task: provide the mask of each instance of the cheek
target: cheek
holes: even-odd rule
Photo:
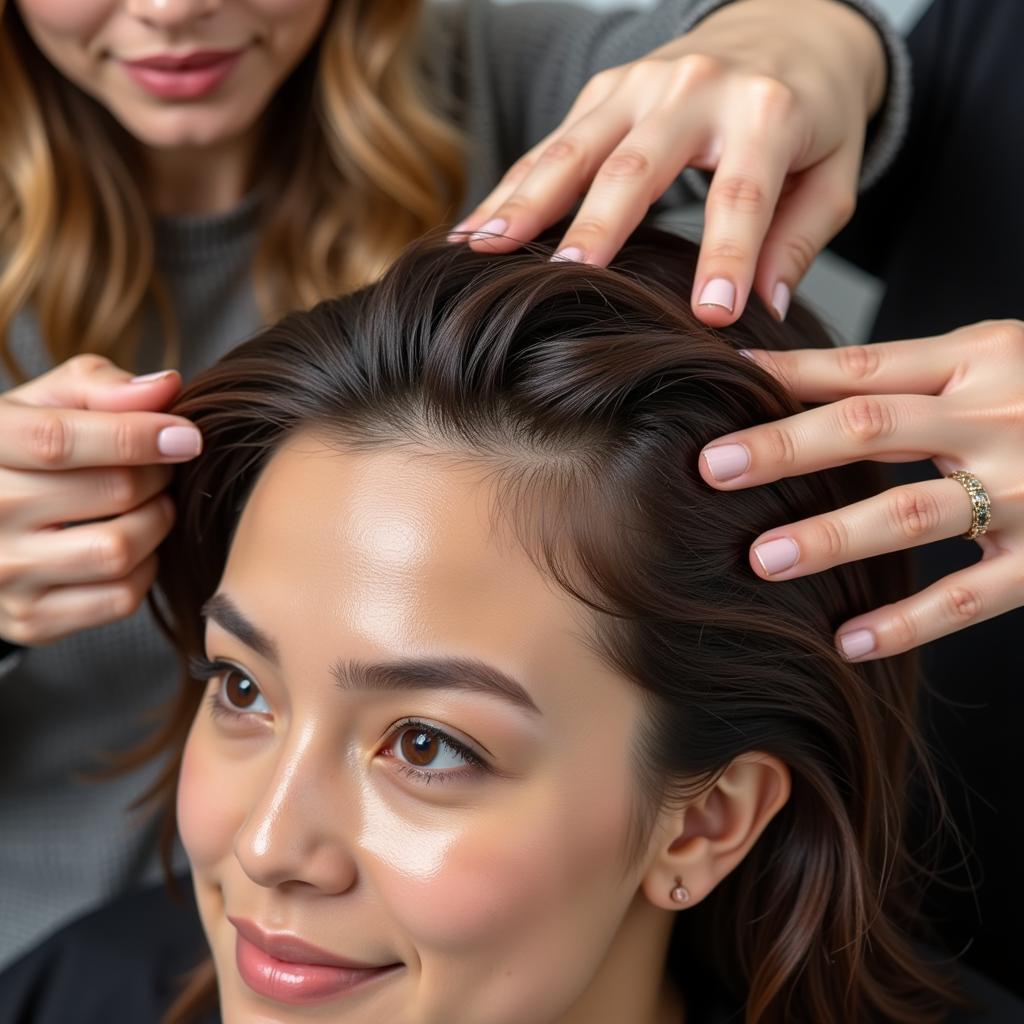
[[[236,786],[226,784],[222,761],[217,758],[213,745],[204,734],[203,726],[197,723],[191,731],[183,753],[177,796],[177,819],[182,842],[193,869],[211,868],[232,854],[234,839],[245,812],[243,792]]]
[[[610,793],[601,799],[582,804],[528,794],[496,813],[467,814],[465,823],[443,829],[410,831],[408,820],[391,814],[379,803],[368,813],[362,845],[372,853],[380,866],[379,888],[392,913],[421,952],[454,953],[472,956],[474,951],[524,945],[537,952],[549,937],[556,945],[568,934],[578,933],[584,922],[604,920],[608,907],[603,901],[612,886],[621,885],[620,856],[627,811]]]
[[[15,5],[19,10],[25,23],[33,34],[44,33],[48,35],[80,38],[90,36],[110,18],[117,5],[109,0],[20,0]]]

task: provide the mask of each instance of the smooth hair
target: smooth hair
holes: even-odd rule
[[[263,117],[263,140],[255,161],[260,176],[251,183],[275,199],[265,206],[253,268],[256,297],[265,319],[371,282],[406,243],[454,214],[463,192],[463,146],[438,83],[428,83],[421,45],[420,0],[345,0],[334,3],[317,42],[280,88]],[[25,379],[10,348],[10,328],[18,311],[32,308],[49,354],[56,363],[82,352],[96,352],[130,368],[142,315],[150,301],[162,321],[167,362],[173,362],[178,343],[172,310],[154,263],[153,218],[146,201],[139,145],[102,105],[65,78],[37,48],[12,0],[0,0],[0,360],[15,380]]]
[[[714,492],[696,472],[700,448],[719,435],[798,412],[800,406],[774,377],[736,350],[745,347],[785,348],[828,345],[821,327],[799,306],[779,325],[755,296],[738,324],[717,331],[698,322],[687,305],[698,251],[692,243],[645,228],[628,242],[611,269],[551,261],[543,244],[501,258],[427,239],[408,249],[377,285],[288,316],[232,352],[188,387],[173,409],[201,427],[206,447],[197,461],[179,467],[174,489],[180,515],[161,551],[157,610],[185,659],[203,651],[202,604],[217,588],[238,521],[258,474],[285,440],[300,430],[360,451],[395,446],[482,461],[500,484],[496,512],[508,516],[537,564],[590,609],[595,649],[644,695],[644,716],[636,750],[636,822],[624,844],[624,860],[638,856],[661,806],[702,792],[741,754],[759,750],[782,759],[792,774],[792,795],[742,862],[701,905],[678,915],[667,969],[703,962],[744,1005],[747,1024],[934,1024],[956,1003],[955,990],[910,937],[912,862],[901,830],[911,782],[933,780],[915,723],[915,670],[905,658],[849,664],[835,650],[832,631],[846,618],[892,598],[905,579],[902,559],[852,564],[780,584],[757,579],[746,562],[749,543],[760,531],[861,498],[878,487],[866,466],[852,466],[731,493]],[[203,687],[187,672],[178,703],[153,745],[174,754],[155,790],[171,807],[181,751]],[[207,964],[185,1002],[212,992],[212,968]]]

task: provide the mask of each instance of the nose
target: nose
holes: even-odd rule
[[[346,814],[338,812],[340,806],[350,802],[344,799],[341,766],[335,757],[318,755],[313,737],[305,736],[291,749],[283,752],[259,798],[235,838],[234,853],[243,870],[257,884],[269,888],[290,885],[308,887],[329,895],[342,894],[355,884],[357,873],[345,827]]]
[[[209,16],[221,6],[221,0],[127,0],[126,9],[130,15],[151,26],[168,29],[182,26]]]

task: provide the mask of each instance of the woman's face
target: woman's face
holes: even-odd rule
[[[254,125],[277,89],[310,48],[324,22],[331,0],[14,0],[38,48],[62,74],[103,105],[137,140],[150,147],[212,146],[235,139]]]
[[[186,744],[178,800],[179,827],[192,865],[199,906],[216,965],[225,1024],[311,1020],[407,1024],[532,1024],[622,1021],[613,993],[631,984],[624,962],[652,962],[659,977],[671,915],[648,904],[637,888],[646,864],[627,865],[623,850],[635,803],[630,746],[641,715],[639,693],[592,653],[581,607],[542,575],[494,514],[495,491],[486,469],[450,456],[389,450],[353,454],[300,435],[270,460],[245,507],[217,594],[207,605],[207,655],[216,668]],[[309,965],[352,961],[374,970]]]

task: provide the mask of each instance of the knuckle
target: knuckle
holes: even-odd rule
[[[603,237],[608,234],[608,228],[607,224],[595,218],[592,217],[574,222],[572,226],[572,236],[574,240],[579,238],[584,239],[591,239]],[[588,246],[584,243],[585,250]]]
[[[517,185],[527,176],[534,167],[536,158],[531,155],[524,155],[517,160],[509,169],[503,179],[503,184],[512,185]]]
[[[782,469],[795,465],[797,460],[797,453],[795,441],[788,430],[775,426],[761,428],[765,430],[764,441],[765,448],[771,461]]]
[[[14,584],[18,583],[22,578],[26,567],[21,563],[12,558],[7,557],[0,559],[0,590]]]
[[[651,170],[651,161],[646,154],[636,149],[623,149],[612,154],[603,164],[599,173],[603,179],[614,180],[633,180],[647,176]]]
[[[856,210],[857,200],[856,193],[850,189],[843,187],[835,189],[828,194],[825,201],[827,209],[831,210],[832,218],[830,226],[834,234],[851,220]]]
[[[840,346],[835,351],[840,370],[843,374],[855,381],[862,382],[868,380],[876,375],[880,367],[881,359],[879,351],[875,346],[867,345],[855,345],[851,346]]]
[[[942,596],[944,608],[949,620],[958,623],[967,623],[977,618],[982,613],[982,602],[979,594],[974,590],[960,586],[953,586],[946,589]]]
[[[935,498],[927,492],[906,488],[896,490],[890,497],[887,510],[890,527],[893,532],[909,541],[916,541],[933,533],[939,526],[941,519],[940,508]]]
[[[116,579],[126,575],[132,569],[132,546],[125,534],[117,529],[107,529],[97,534],[92,543],[92,562],[105,578]]]
[[[765,193],[759,182],[745,175],[732,174],[718,183],[717,178],[713,180],[712,195],[709,200],[716,206],[728,212],[754,214],[761,212],[765,204]]]
[[[748,81],[748,101],[755,116],[761,119],[770,120],[784,119],[794,112],[798,104],[797,94],[789,85],[770,75],[756,75]]]
[[[586,152],[583,142],[575,136],[565,135],[546,146],[539,156],[539,160],[545,163],[553,163],[563,165],[581,165],[585,162]]]
[[[785,239],[782,244],[782,251],[785,259],[794,267],[799,278],[804,276],[818,254],[818,245],[806,235],[798,233]]]
[[[139,475],[128,468],[113,468],[105,472],[103,476],[104,490],[108,505],[113,510],[124,511],[134,507],[137,503],[140,495],[139,488]]]
[[[720,59],[711,55],[698,53],[685,54],[676,60],[672,74],[674,85],[674,93],[689,91],[713,81],[720,77],[724,70],[724,64]]]
[[[64,365],[74,376],[88,376],[98,371],[109,367],[113,365],[108,358],[92,353],[82,353],[69,358]]]
[[[28,424],[26,442],[29,457],[44,467],[57,468],[65,464],[69,458],[72,445],[70,432],[63,417],[57,412],[40,411],[37,415],[32,416]]]
[[[823,517],[812,524],[810,530],[810,546],[818,555],[830,564],[844,561],[849,548],[849,536],[846,526],[840,520],[827,517]]]
[[[125,581],[110,586],[104,600],[105,608],[105,618],[110,621],[126,618],[134,613],[138,607],[145,593],[145,587],[131,581]]]
[[[904,611],[894,611],[885,630],[898,649],[905,650],[917,647],[919,643],[919,629],[913,618]]]
[[[746,258],[747,250],[735,241],[728,239],[714,241],[707,250],[707,254],[710,259],[721,262],[743,262]]]
[[[837,405],[840,428],[847,439],[858,445],[870,445],[890,436],[895,431],[895,415],[891,404],[874,396],[857,396],[840,401]]]
[[[132,462],[137,460],[141,454],[141,447],[139,439],[130,421],[122,417],[117,420],[114,427],[112,440],[116,457],[123,462]]]
[[[995,342],[1002,354],[1024,361],[1024,324],[1020,320],[1007,320],[995,321],[991,326],[991,333]]]

